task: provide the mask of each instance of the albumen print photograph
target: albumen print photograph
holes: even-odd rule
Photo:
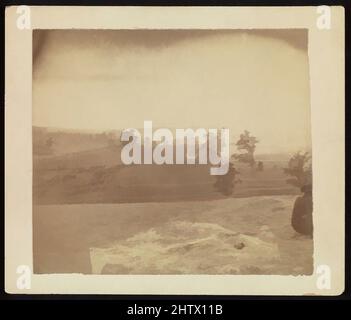
[[[310,75],[308,44],[309,38],[308,28],[285,29],[276,29],[127,30],[33,29],[32,73],[32,149],[33,171],[32,189],[33,235],[33,274],[188,275],[312,275],[314,268],[314,224],[313,203]]]
[[[158,295],[235,296],[330,296],[341,295],[345,289],[345,12],[342,6],[241,7],[33,6],[7,6],[5,15],[5,292],[11,294]],[[141,306],[133,303],[133,315]]]

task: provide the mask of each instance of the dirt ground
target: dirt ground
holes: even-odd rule
[[[311,274],[313,270],[313,241],[309,238],[297,235],[290,225],[291,212],[296,196],[290,195],[244,197],[202,201],[193,201],[104,204],[40,205],[33,207],[34,261],[34,273],[78,273],[133,274],[276,274],[287,275]]]

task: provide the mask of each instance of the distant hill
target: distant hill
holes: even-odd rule
[[[120,154],[120,147],[118,146],[112,145],[88,150],[49,156],[43,157],[38,157],[34,159],[34,166],[43,170],[56,170],[69,169],[86,168],[102,166],[110,167],[122,164],[121,163]]]
[[[120,158],[121,146],[118,132],[93,133],[89,132],[57,131],[52,129],[33,127],[33,202],[39,204],[80,203],[108,203],[131,202],[166,201],[216,199],[224,197],[214,189],[215,177],[210,175],[210,165],[123,165]],[[241,183],[235,186],[234,197],[243,197],[261,195],[295,194],[300,191],[286,183],[287,176],[282,172],[290,156],[283,154],[257,155],[256,160],[263,162],[264,171],[259,172],[255,169],[250,168],[245,164],[234,162],[235,167],[239,170]]]
[[[255,155],[255,159],[256,161],[275,162],[283,161],[283,162],[287,161],[291,158],[292,154],[286,153],[275,153],[271,154],[257,154]]]
[[[73,153],[101,148],[113,145],[119,145],[120,131],[112,131],[96,133],[97,132],[85,132],[70,130],[37,127],[33,126],[32,130],[33,142],[33,153],[34,157],[60,155]]]

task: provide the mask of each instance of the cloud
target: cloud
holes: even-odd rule
[[[103,130],[142,126],[144,120],[152,120],[156,127],[193,128],[228,127],[235,136],[248,129],[261,140],[260,148],[268,150],[296,149],[310,144],[310,116],[308,62],[307,50],[292,39],[307,39],[307,32],[303,31],[234,31],[173,31],[91,31],[52,31],[44,32],[46,40],[36,64],[33,85],[33,121],[35,125],[67,128]]]

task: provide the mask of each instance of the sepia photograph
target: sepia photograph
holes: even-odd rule
[[[20,6],[6,8],[6,112],[5,116],[6,150],[5,267],[6,289],[9,293],[110,294],[320,295],[337,295],[343,293],[345,272],[344,133],[344,12],[342,7],[75,7]]]
[[[308,49],[308,31],[303,29],[287,30],[269,30],[33,30],[33,243],[34,273],[155,274],[312,274],[313,268],[312,179]],[[121,132],[128,128],[142,128],[145,120],[151,120],[154,128],[169,128],[170,132],[182,127],[195,131],[199,128],[229,128],[230,149],[229,171],[222,175],[210,175],[209,164],[198,162],[200,149],[210,144],[195,136],[195,163],[125,164],[121,161],[121,151],[126,142],[121,141]],[[165,142],[152,140],[154,149]],[[171,146],[174,157],[177,149]],[[146,148],[142,141],[141,150]]]

